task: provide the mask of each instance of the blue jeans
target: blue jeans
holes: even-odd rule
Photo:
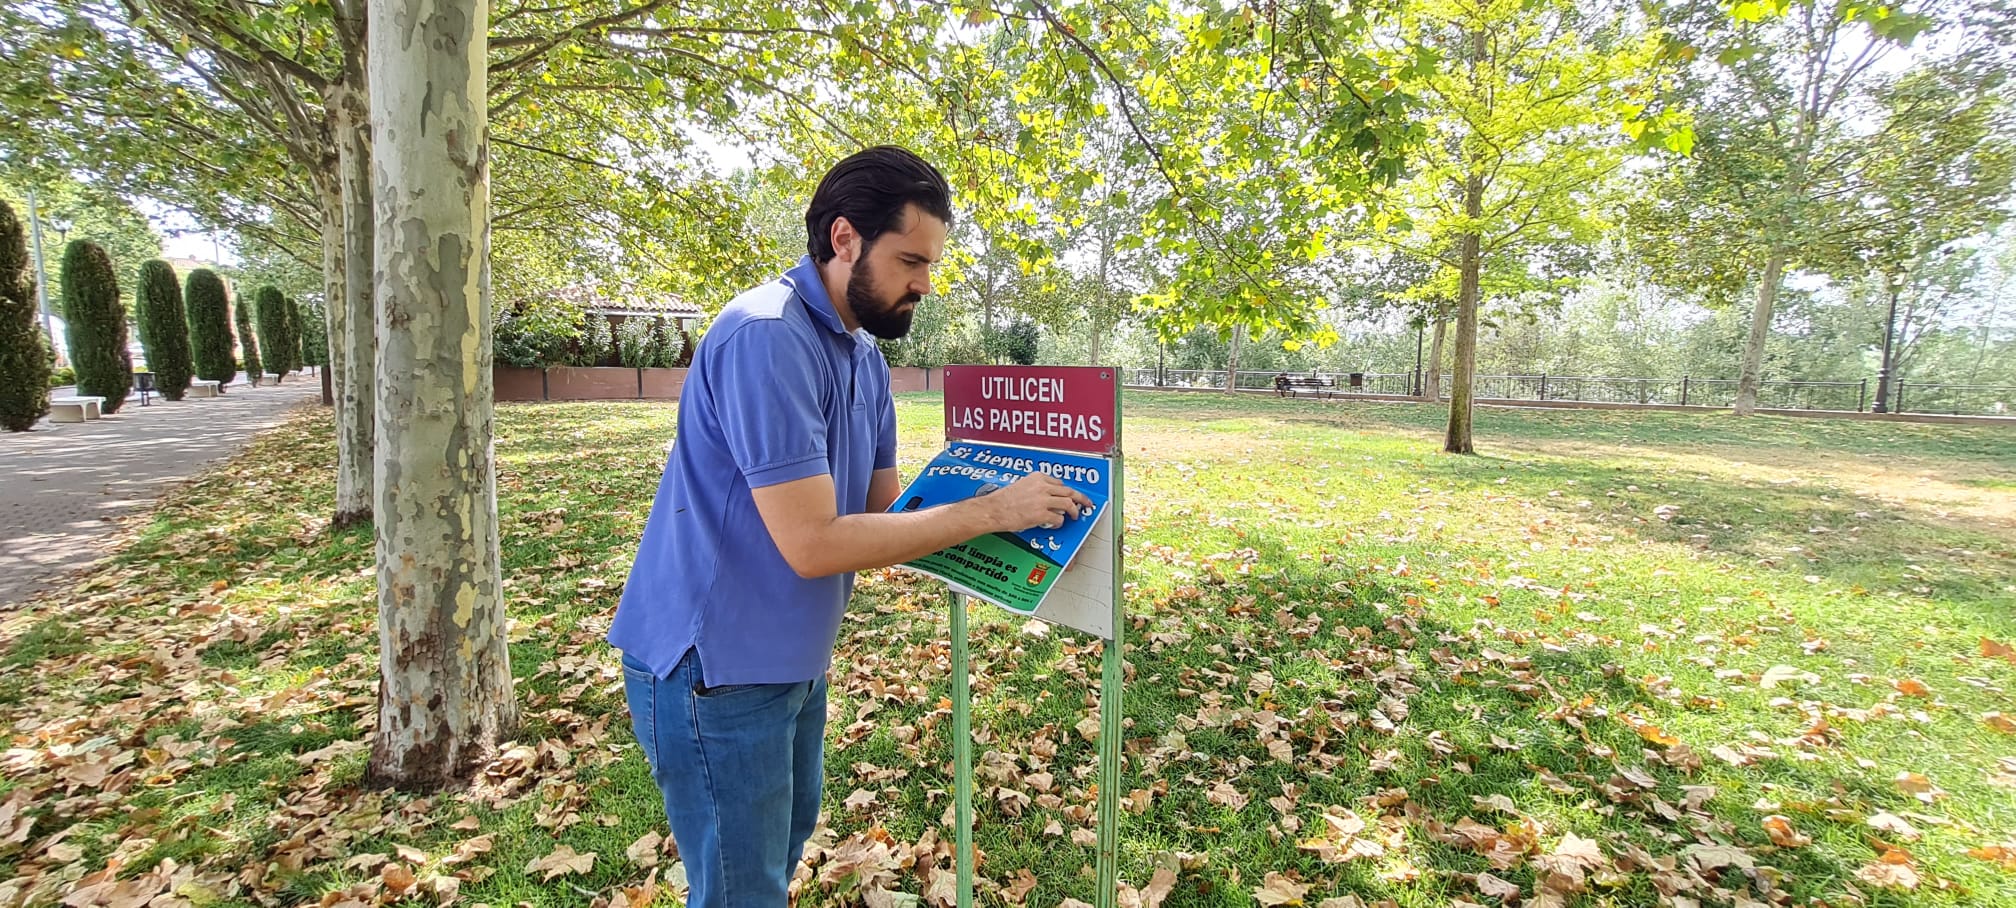
[[[827,683],[823,678],[800,683],[701,687],[701,659],[695,648],[662,680],[626,654],[623,658],[625,691],[634,731],[658,785],[689,884],[688,908],[785,908],[788,885],[817,822],[821,799]]]

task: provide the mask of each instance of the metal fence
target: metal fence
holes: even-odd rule
[[[1739,383],[1734,379],[1567,376],[1540,374],[1532,375],[1477,375],[1475,396],[1481,400],[1582,402],[1655,406],[1663,405],[1732,407]],[[1275,390],[1282,375],[1298,381],[1292,392],[1298,396],[1411,396],[1420,394],[1420,376],[1413,372],[1362,372],[1358,373],[1242,371],[1237,378],[1240,390]],[[1889,409],[1896,412],[2005,416],[2016,415],[2016,387],[1912,383],[1898,382]],[[1864,412],[1875,409],[1873,381],[1844,382],[1766,380],[1759,384],[1758,406],[1763,409]],[[1129,384],[1136,387],[1225,389],[1226,371],[1143,368],[1128,372]],[[1444,395],[1453,383],[1452,375],[1441,376]]]

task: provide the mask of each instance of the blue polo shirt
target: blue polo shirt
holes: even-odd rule
[[[828,473],[833,481],[839,515],[865,512],[872,472],[895,466],[895,421],[888,364],[866,331],[848,332],[834,310],[816,265],[807,257],[779,279],[740,295],[721,312],[699,345],[679,399],[677,434],[607,640],[663,678],[694,648],[699,648],[704,685],[804,682],[826,672],[855,575],[801,579],[784,560],[756,509],[750,490]]]

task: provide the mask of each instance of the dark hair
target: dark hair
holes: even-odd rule
[[[886,145],[865,149],[839,162],[823,177],[807,209],[808,251],[817,263],[829,262],[836,253],[831,241],[831,229],[835,220],[844,216],[868,244],[899,225],[903,210],[912,203],[950,226],[953,221],[948,183],[937,169],[907,149]]]

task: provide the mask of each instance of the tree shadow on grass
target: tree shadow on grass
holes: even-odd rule
[[[1647,755],[1662,752],[1617,716],[1661,709],[1628,674],[1603,670],[1634,655],[1622,646],[1578,644],[1563,652],[1450,623],[1423,582],[1310,558],[1308,541],[1267,526],[1247,526],[1242,560],[1169,591],[1156,585],[1130,606],[1127,764],[1122,793],[1147,792],[1147,807],[1122,818],[1122,878],[1143,884],[1161,852],[1209,853],[1206,867],[1182,874],[1169,906],[1245,905],[1265,872],[1293,873],[1312,886],[1307,903],[1348,892],[1416,904],[1479,896],[1460,876],[1494,869],[1478,851],[1434,840],[1422,820],[1410,824],[1405,846],[1383,857],[1329,865],[1299,843],[1325,834],[1324,807],[1349,807],[1370,822],[1407,811],[1453,828],[1465,816],[1502,830],[1515,820],[1490,806],[1502,795],[1543,831],[1534,854],[1550,852],[1567,831],[1598,840],[1614,859],[1623,841],[1683,860],[1687,845],[1713,842],[1755,849],[1758,863],[1782,870],[1794,895],[1834,895],[1872,853],[1850,834],[1801,851],[1773,851],[1752,805],[1761,786],[1896,805],[1896,794],[1835,776],[1826,766],[1781,759],[1742,770]],[[1097,652],[1066,632],[1030,638],[1018,619],[992,618],[975,625],[976,674],[991,681],[975,710],[984,745],[1022,772],[1046,766],[1074,801],[1094,778],[1095,746],[1070,732],[1096,688]],[[1075,873],[1092,852],[1043,828],[1056,814],[1042,810],[1010,811],[984,778],[977,796],[979,840],[996,881],[1029,867],[1039,876],[1032,904],[1091,898],[1091,881]],[[841,808],[843,781],[828,793],[829,814],[840,837],[881,825],[911,839],[936,823],[943,799],[899,818]],[[907,773],[906,786],[949,791],[949,745],[941,725]],[[879,739],[835,745],[830,765],[900,762],[892,744]],[[1605,897],[1621,905],[1658,905],[1658,892],[1641,870]],[[876,613],[861,638],[910,640],[916,627]],[[1688,812],[1684,785],[1720,784],[1726,792]],[[1494,872],[1532,892],[1537,878],[1531,863]],[[1285,762],[1262,730],[1277,722],[1292,747]],[[1031,741],[1058,744],[1055,758],[1031,760]],[[1006,707],[1033,691],[1050,691],[1027,712]],[[880,713],[879,723],[913,722],[921,711]],[[871,587],[868,603],[886,601],[898,591]],[[940,677],[927,700],[950,694]]]
[[[1473,430],[1478,447],[1485,450],[1523,440],[1647,446],[1689,450],[1705,447],[1801,452],[1806,454],[1920,458],[2006,472],[2016,453],[2016,440],[2006,428],[1767,416],[1740,419],[1724,413],[1681,413],[1658,411],[1560,410],[1485,406],[1475,410]],[[1373,428],[1437,438],[1446,425],[1447,407],[1404,402],[1328,401],[1244,396],[1229,400],[1218,395],[1130,392],[1126,403],[1129,415],[1184,421],[1253,417],[1333,429]]]
[[[1643,475],[1615,466],[1556,460],[1428,460],[1419,467],[1429,475],[1482,486],[1483,477],[1564,517],[1616,535],[1681,546],[1720,557],[1743,570],[1778,576],[1784,585],[1810,585],[1815,577],[1847,596],[1890,593],[1919,597],[1962,612],[1999,634],[2016,634],[2016,615],[2003,606],[2016,571],[2016,536],[1956,521],[1943,521],[1847,492],[1806,483],[1730,482],[1678,471]]]

